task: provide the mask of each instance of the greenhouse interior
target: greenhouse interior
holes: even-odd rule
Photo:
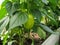
[[[60,0],[0,0],[0,45],[60,45]]]

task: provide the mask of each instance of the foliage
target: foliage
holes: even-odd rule
[[[19,45],[23,45],[24,41],[26,38],[30,38],[30,33],[31,31],[36,33],[39,34],[40,38],[42,39],[46,39],[46,34],[47,36],[46,31],[48,34],[48,32],[52,33],[56,33],[53,31],[58,28],[60,25],[59,26],[60,20],[59,21],[60,16],[59,18],[60,14],[59,11],[60,13],[60,0],[3,0],[5,1],[1,4],[0,15],[0,37],[4,36],[2,37],[4,37],[3,40],[3,45],[5,45],[7,42],[8,44],[9,45],[10,42],[10,45],[11,45],[12,42],[15,42],[19,44]],[[2,34],[1,34],[1,31],[2,33],[4,28],[6,28],[6,31]],[[33,44],[34,42],[33,37],[32,39],[32,45],[35,45]],[[5,35],[2,35],[4,34],[7,32],[7,31],[9,32]],[[33,15],[31,16],[29,18],[29,15]],[[25,36],[26,34],[27,32],[27,36]],[[9,39],[8,37],[9,35]],[[32,19],[29,19],[30,18]]]

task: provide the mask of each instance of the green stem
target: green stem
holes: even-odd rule
[[[20,34],[19,39],[20,37],[19,45],[24,45],[24,39],[25,41],[24,34],[24,30],[21,30],[22,33]],[[22,36],[22,37],[21,38],[21,36]]]
[[[30,8],[29,4],[29,0],[27,0],[27,10],[28,12],[27,13],[29,14],[30,9],[29,6]],[[28,28],[28,39],[30,36],[30,30]]]
[[[23,37],[22,39],[21,37],[19,45],[23,45],[24,39],[23,41]]]
[[[47,22],[45,22],[47,26],[48,21],[46,16],[45,15],[45,20]]]
[[[28,30],[28,38],[30,38],[30,30]]]
[[[23,31],[20,30],[19,33],[19,45],[22,45],[22,40],[21,36]]]
[[[32,44],[30,45],[34,45],[34,39],[32,39]]]

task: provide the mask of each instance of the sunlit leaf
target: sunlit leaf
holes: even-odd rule
[[[16,44],[16,41],[15,40],[8,42],[8,45],[12,45],[14,41]]]
[[[7,34],[3,36],[3,45],[6,45],[8,37],[8,32]]]
[[[46,32],[39,27],[37,28],[37,32],[40,37],[40,38],[45,39],[46,37]]]
[[[0,24],[0,34],[4,28],[8,25],[9,21],[9,17],[6,17],[6,19],[2,20],[2,24]]]
[[[0,19],[1,19],[8,14],[7,13],[7,12],[5,8],[1,8],[0,11]]]
[[[43,3],[48,4],[48,0],[42,0]]]

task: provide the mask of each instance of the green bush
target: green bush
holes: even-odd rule
[[[60,20],[59,21],[60,16],[59,18],[60,14],[59,11],[60,13],[60,0],[3,0],[5,1],[1,4],[0,15],[0,37],[3,37],[3,45],[6,45],[4,44],[8,43],[8,45],[12,45],[13,42],[15,42],[19,44],[19,45],[23,45],[24,42],[26,38],[30,38],[30,32],[37,33],[40,37],[42,39],[46,39],[47,35],[46,33],[56,33],[54,32],[56,28],[57,29],[60,25],[59,26]],[[34,45],[34,41],[32,37],[32,45]]]

